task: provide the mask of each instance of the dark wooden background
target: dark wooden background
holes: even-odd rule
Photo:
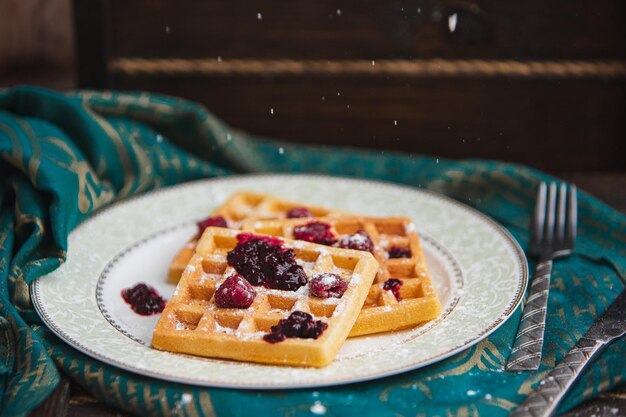
[[[173,2],[166,0],[75,0],[80,86],[155,91],[189,98],[201,102],[231,125],[258,134],[294,141],[399,150],[455,158],[491,158],[523,163],[556,173],[572,171],[625,171],[624,158],[626,127],[626,25],[622,25],[626,3],[617,0],[556,2],[475,0],[315,1],[295,0],[232,2],[226,0]],[[407,64],[440,62],[444,68],[423,73],[416,69],[386,71],[384,64],[399,61]],[[511,64],[570,65],[570,71],[521,73],[515,71]],[[163,59],[175,68],[142,69],[139,59]],[[275,69],[284,60],[303,69],[297,72]],[[351,71],[349,64],[370,64],[369,71]],[[120,64],[124,59],[136,63],[132,71]],[[618,70],[608,73],[602,69],[612,62]],[[594,67],[591,71],[580,73],[585,64]],[[469,61],[473,71],[462,70]],[[493,68],[505,68],[494,75]],[[220,64],[230,69],[220,72]]]

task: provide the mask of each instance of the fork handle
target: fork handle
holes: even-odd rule
[[[607,343],[583,337],[576,344],[560,363],[556,366],[518,408],[511,413],[509,417],[549,417],[555,412],[561,400],[565,395],[587,365],[606,347]]]
[[[531,286],[523,309],[523,313],[514,344],[505,368],[508,371],[529,371],[538,370],[541,360],[549,291],[552,266],[552,259],[542,260],[537,264],[531,283]]]

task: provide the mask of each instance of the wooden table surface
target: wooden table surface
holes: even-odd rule
[[[58,388],[42,405],[31,413],[29,417],[77,417],[81,416],[94,417],[130,417],[130,414],[119,411],[100,402],[76,384],[64,377]],[[572,172],[557,174],[563,179],[577,184],[580,189],[595,196],[609,205],[626,214],[626,172],[612,172],[580,173]],[[603,394],[597,399],[588,402],[563,415],[569,417],[598,416],[609,416],[626,415],[626,393],[622,392],[611,392]]]

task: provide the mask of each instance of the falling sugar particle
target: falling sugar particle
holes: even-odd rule
[[[337,9],[336,12],[337,15],[341,15],[341,9]]]
[[[418,7],[417,9],[417,13],[421,13],[421,8]]]
[[[469,390],[465,393],[469,396],[473,396],[477,395],[478,392],[473,390]]]
[[[259,11],[259,13],[257,13],[257,19],[260,20],[262,19],[262,15]]]
[[[394,125],[397,126],[398,124],[397,120],[394,120]]]
[[[285,148],[281,147],[278,149],[278,153],[281,155],[285,154],[284,153],[284,149]]]
[[[159,143],[163,142],[163,136],[159,134],[157,134],[156,137],[156,141]]]
[[[274,109],[272,108],[271,107],[270,112],[273,116],[274,112]]]
[[[324,95],[323,97],[322,95],[321,100],[324,101],[326,100]]]
[[[372,60],[371,62],[372,66],[375,66],[375,60]]]
[[[221,56],[217,56],[216,60],[218,61],[216,62],[222,62],[222,57]]]
[[[454,32],[456,28],[457,24],[457,20],[458,18],[456,12],[448,17],[448,27],[450,32]]]
[[[169,26],[165,26],[165,31],[166,33],[170,33],[171,31],[171,30]]]
[[[350,107],[349,103],[347,106],[346,104],[347,109],[351,108]]]
[[[227,141],[231,141],[232,140],[232,136],[229,132],[226,136]]]
[[[439,159],[437,157],[436,161],[437,165],[439,163]]]
[[[491,400],[493,398],[491,394],[486,394],[484,398],[487,400]]]
[[[340,92],[337,92],[337,96],[340,96]]]
[[[310,408],[311,413],[318,415],[322,415],[326,414],[326,407],[318,401],[316,401]]]

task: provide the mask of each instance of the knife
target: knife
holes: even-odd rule
[[[554,413],[562,399],[588,364],[592,362],[600,353],[610,343],[626,334],[626,290],[624,290],[608,308],[605,312],[576,344],[563,359],[546,377],[518,408],[511,413],[509,417],[548,417]]]

